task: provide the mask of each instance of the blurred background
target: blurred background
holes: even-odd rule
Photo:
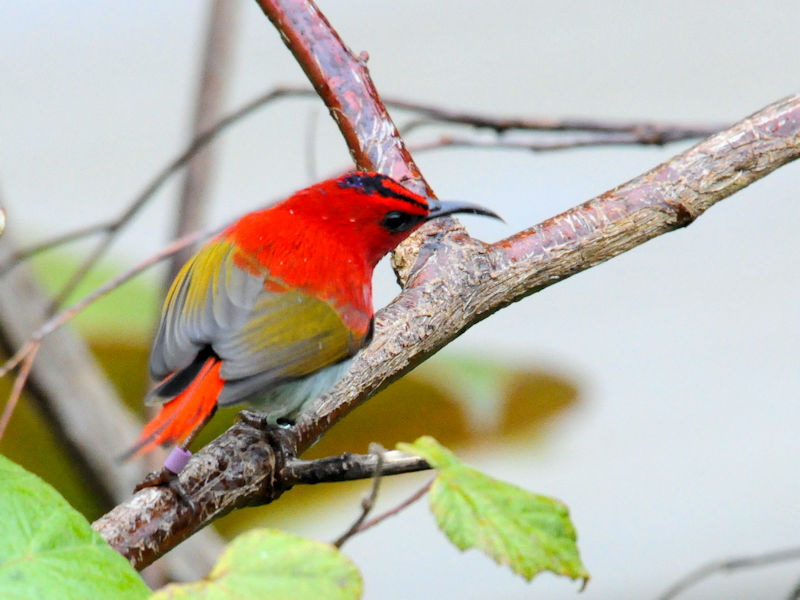
[[[485,320],[334,429],[314,452],[365,451],[370,440],[387,445],[432,433],[473,465],[497,477],[562,500],[570,507],[585,564],[592,574],[584,599],[652,598],[685,572],[709,560],[764,552],[798,545],[800,483],[796,477],[800,383],[798,249],[800,167],[794,163],[719,204],[693,224],[547,289]],[[368,50],[371,74],[382,95],[499,116],[571,116],[704,123],[733,122],[798,89],[800,3],[793,2],[661,3],[520,2],[422,1],[320,1],[319,5],[353,51]],[[118,215],[156,171],[181,151],[189,139],[209,7],[207,2],[176,0],[169,2],[6,2],[0,28],[0,175],[10,237],[20,246]],[[626,181],[689,146],[583,149],[539,154],[496,149],[441,149],[414,156],[440,197],[469,200],[493,207],[507,224],[466,217],[470,233],[489,242],[501,239]],[[225,133],[215,146],[217,159],[207,223],[221,223],[349,166],[346,148],[318,99],[277,101]],[[578,584],[545,573],[528,584],[474,550],[462,555],[444,539],[423,502],[346,544],[345,551],[363,571],[366,598],[564,598],[577,593]],[[148,273],[81,317],[78,324],[124,397],[138,410],[146,386],[145,361],[160,301],[163,270]],[[254,2],[237,1],[233,65],[223,103],[227,112],[277,84],[305,84],[303,74]],[[325,541],[340,535],[356,515],[365,484],[339,484],[291,492],[273,506],[241,511],[219,523],[227,536],[259,523],[279,527]],[[92,520],[103,513],[103,502],[87,490],[30,402],[22,400],[0,450],[54,484]],[[173,232],[179,176],[171,181],[119,237],[83,291],[163,248]],[[800,579],[800,562],[711,578],[681,598],[786,598]],[[76,243],[39,257],[35,266],[49,289],[56,289],[92,244]],[[386,480],[377,510],[390,507],[416,490],[429,477],[423,474]],[[376,305],[384,305],[398,292],[388,263],[375,274]],[[435,138],[443,129],[421,128],[408,138],[411,145]],[[217,433],[233,416],[218,417]],[[392,111],[399,125],[410,115]]]

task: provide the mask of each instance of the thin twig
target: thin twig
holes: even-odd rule
[[[376,455],[377,459],[377,463],[372,480],[371,490],[367,497],[362,498],[361,505],[361,512],[359,516],[345,532],[333,542],[334,547],[341,548],[346,541],[356,534],[373,508],[378,496],[379,488],[383,473],[383,468],[385,449],[379,444],[373,442],[370,446],[370,454]]]
[[[0,367],[0,379],[6,375],[24,360],[30,353],[37,342],[30,340],[26,343],[10,357]]]
[[[589,118],[518,118],[498,117],[457,110],[451,110],[432,105],[395,99],[384,99],[384,102],[394,108],[403,109],[423,115],[423,117],[407,122],[403,128],[404,135],[416,128],[433,124],[449,123],[479,128],[488,128],[500,133],[511,130],[532,131],[587,131],[612,133],[617,132],[632,132],[651,137],[654,143],[660,143],[707,136],[730,126],[722,123],[715,124],[695,125],[648,121],[620,121]]]
[[[35,343],[23,362],[22,366],[13,386],[8,400],[3,412],[2,417],[0,417],[0,438],[1,440],[7,427],[11,419],[14,410],[21,395],[31,370],[37,352],[41,343]]]
[[[86,259],[77,267],[68,280],[61,288],[52,299],[46,310],[46,315],[50,316],[61,306],[74,291],[113,242],[115,233],[118,229],[113,227],[108,230],[106,234],[97,244]]]
[[[111,237],[128,222],[162,186],[194,156],[217,136],[230,126],[272,101],[286,96],[314,96],[313,90],[294,88],[276,88],[257,97],[229,114],[204,133],[194,140],[178,155],[163,167],[117,218],[95,225],[80,228],[18,251],[0,266],[0,275],[18,263],[50,248],[96,233],[103,233]],[[94,264],[96,258],[86,260],[91,263],[88,268]],[[71,290],[62,291],[60,295],[68,294]]]
[[[478,137],[443,136],[434,140],[409,145],[413,152],[419,152],[450,148],[506,149],[517,151],[524,151],[543,152],[588,147],[632,145],[663,145],[649,136],[642,136],[634,132],[607,133],[603,132],[590,133],[579,135],[565,135],[551,138],[530,140],[499,138],[490,139]]]
[[[316,138],[319,112],[315,108],[309,112],[306,124],[305,165],[308,179],[315,182],[318,178],[317,171],[318,173],[316,158],[315,145],[314,143]]]
[[[73,231],[62,234],[49,239],[42,242],[14,252],[9,258],[0,265],[0,277],[17,264],[37,254],[47,250],[88,236],[106,231],[113,225],[113,221],[105,221],[99,223],[78,228]]]
[[[73,318],[88,306],[109,293],[138,274],[190,244],[217,231],[221,227],[216,227],[200,232],[195,232],[176,240],[162,250],[125,272],[110,280],[68,308],[51,317],[35,331],[31,335],[28,342],[24,345],[0,367],[0,377],[5,375],[25,358],[35,352],[37,345],[48,335]]]
[[[360,533],[379,524],[386,519],[397,514],[423,497],[430,489],[436,477],[433,477],[425,484],[413,494],[393,508],[362,524],[355,533]]]
[[[701,581],[717,573],[731,572],[743,569],[760,567],[795,560],[800,560],[800,548],[796,547],[783,550],[750,556],[741,557],[711,562],[692,571],[673,584],[656,599],[659,600],[670,600]]]

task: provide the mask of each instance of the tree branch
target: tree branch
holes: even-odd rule
[[[337,482],[363,479],[374,477],[379,462],[376,454],[359,455],[359,454],[345,453],[339,456],[313,460],[292,459],[286,463],[283,474],[287,484],[311,484]],[[395,475],[431,469],[430,465],[420,457],[406,454],[396,450],[384,452],[381,472],[382,476]]]
[[[671,600],[703,580],[715,574],[729,573],[746,569],[772,565],[783,562],[800,560],[800,548],[795,547],[783,550],[769,552],[762,554],[725,559],[711,562],[701,566],[692,571],[673,584],[658,596],[657,600]]]
[[[376,526],[385,520],[400,513],[403,510],[420,499],[429,492],[435,480],[434,476],[402,502],[362,524],[355,533],[357,534]]]
[[[381,480],[383,475],[384,455],[386,451],[383,447],[376,443],[370,444],[370,452],[376,456],[377,460],[374,470],[371,487],[369,495],[362,498],[360,514],[347,530],[334,541],[333,540],[332,545],[339,549],[351,538],[357,533],[371,511],[374,507],[378,496]]]
[[[449,123],[474,127],[491,129],[498,133],[502,133],[513,130],[526,131],[561,131],[607,133],[624,133],[633,134],[647,143],[661,145],[673,141],[710,135],[729,126],[729,124],[694,125],[660,122],[619,121],[581,118],[514,118],[483,115],[414,102],[392,100],[391,107],[412,111],[421,116],[407,123],[403,129],[406,134],[413,129],[432,124]]]
[[[501,149],[519,151],[548,152],[586,147],[617,146],[632,145],[664,145],[659,141],[646,132],[639,133],[633,132],[589,132],[576,134],[564,134],[547,137],[538,137],[534,139],[508,139],[504,137],[491,138],[472,136],[462,136],[444,135],[426,142],[415,143],[411,148],[415,153],[451,148],[492,149]]]

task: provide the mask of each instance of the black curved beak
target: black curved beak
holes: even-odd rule
[[[435,199],[428,199],[430,209],[426,220],[457,213],[474,214],[486,216],[503,221],[501,217],[489,209],[473,203],[454,201],[442,201]]]

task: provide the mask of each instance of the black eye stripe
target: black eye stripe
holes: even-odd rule
[[[390,178],[384,175],[373,173],[354,172],[347,175],[339,181],[339,186],[353,188],[368,194],[375,193],[382,195],[380,196],[391,198],[405,202],[417,208],[425,210],[429,210],[427,203],[422,202],[411,196],[400,186]]]

